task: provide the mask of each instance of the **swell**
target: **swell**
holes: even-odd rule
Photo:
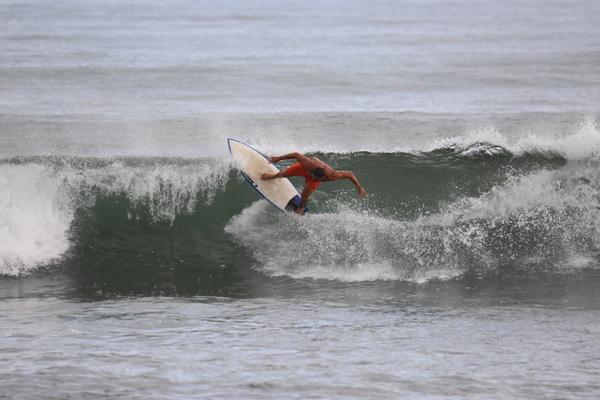
[[[188,291],[218,294],[234,292],[252,269],[273,276],[345,280],[425,280],[467,275],[502,274],[509,270],[556,271],[563,265],[588,267],[596,255],[598,188],[600,184],[594,157],[571,162],[555,152],[535,151],[514,153],[493,143],[476,142],[466,146],[453,145],[417,153],[325,153],[316,155],[342,169],[355,170],[371,195],[366,202],[356,202],[351,184],[341,183],[324,184],[312,203],[312,214],[304,218],[284,215],[265,206],[239,177],[227,159],[34,157],[5,159],[0,165],[4,193],[0,200],[3,246],[0,250],[0,272],[5,275],[24,275],[45,264],[67,268],[89,290],[123,293]]]

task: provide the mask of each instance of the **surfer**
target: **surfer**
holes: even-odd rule
[[[297,213],[302,213],[312,193],[319,187],[322,182],[334,181],[344,179],[350,180],[356,187],[359,196],[366,197],[367,193],[358,180],[352,171],[338,171],[316,157],[309,157],[297,152],[277,156],[273,156],[268,159],[272,163],[276,163],[283,160],[294,159],[298,161],[285,169],[276,173],[271,174],[267,173],[262,174],[261,179],[268,180],[284,177],[299,176],[305,178],[305,184],[302,193],[302,198],[300,206],[296,210]]]

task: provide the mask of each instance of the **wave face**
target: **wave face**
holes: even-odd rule
[[[5,189],[0,196],[0,274],[10,276],[25,275],[41,267],[65,268],[76,273],[82,284],[109,285],[97,289],[118,291],[135,281],[136,288],[151,291],[205,284],[214,293],[234,287],[245,272],[254,271],[273,276],[351,281],[378,280],[422,281],[467,276],[508,275],[516,273],[564,273],[597,265],[600,224],[600,159],[595,151],[568,153],[542,147],[517,150],[487,141],[444,143],[428,151],[379,153],[367,152],[315,154],[338,168],[355,170],[371,195],[366,201],[358,201],[349,182],[326,183],[313,199],[309,216],[284,215],[256,197],[227,159],[36,157],[6,159],[0,163],[0,181]]]

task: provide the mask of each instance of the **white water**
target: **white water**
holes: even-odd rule
[[[61,179],[49,168],[39,165],[6,165],[0,165],[0,186],[4,188],[0,192],[0,275],[19,275],[38,265],[47,264],[62,254],[69,247],[68,230],[73,218],[71,202],[64,190]]]
[[[508,132],[502,132],[492,126],[487,126],[468,130],[463,135],[439,138],[426,145],[424,150],[429,151],[440,148],[455,147],[459,151],[463,149],[477,152],[478,148],[473,148],[471,144],[479,142],[496,145],[515,154],[522,154],[526,152],[552,152],[562,155],[570,160],[584,159],[590,157],[597,157],[600,151],[600,128],[593,115],[587,115],[564,131],[552,131],[532,132],[522,131],[518,137]]]

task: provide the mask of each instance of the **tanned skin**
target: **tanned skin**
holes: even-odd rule
[[[318,168],[322,168],[325,174],[321,177],[312,176],[314,180],[325,182],[347,179],[351,181],[355,186],[360,197],[366,197],[367,193],[358,180],[352,171],[338,171],[316,157],[309,157],[297,152],[277,156],[273,156],[268,159],[272,163],[276,163],[283,160],[294,159],[298,161],[303,166],[305,170],[312,174],[312,171]],[[304,209],[313,190],[306,184],[302,192],[302,202],[295,212],[302,214]],[[266,173],[262,174],[261,179],[268,180],[284,177],[288,177],[285,169],[279,172],[272,174]]]

